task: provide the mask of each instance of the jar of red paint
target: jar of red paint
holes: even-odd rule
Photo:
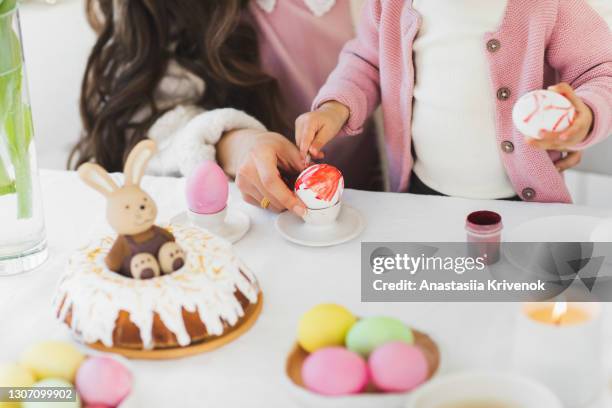
[[[500,247],[501,235],[503,227],[501,214],[491,211],[477,211],[468,215],[466,223],[468,250],[471,257],[483,257],[485,264],[490,265],[499,261],[500,257]]]

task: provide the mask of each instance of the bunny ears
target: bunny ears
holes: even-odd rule
[[[155,154],[157,150],[155,142],[151,140],[143,140],[136,145],[130,153],[127,159],[124,170],[125,180],[125,186],[138,186],[143,178],[148,163]],[[120,188],[119,187],[104,168],[95,163],[85,163],[78,168],[78,174],[84,182],[105,196],[109,196]]]

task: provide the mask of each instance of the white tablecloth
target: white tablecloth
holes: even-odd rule
[[[284,357],[294,341],[297,321],[304,311],[320,302],[339,302],[361,316],[381,314],[396,316],[433,336],[442,346],[444,371],[449,372],[477,368],[508,369],[517,304],[497,303],[360,303],[360,241],[460,241],[464,239],[464,222],[466,214],[474,210],[489,209],[501,212],[507,229],[534,218],[553,215],[587,215],[611,217],[612,211],[576,206],[480,201],[395,194],[346,191],[344,201],[361,210],[367,220],[366,229],[360,238],[344,245],[330,248],[305,248],[285,242],[274,229],[274,215],[243,204],[232,185],[232,204],[241,207],[251,216],[252,226],[248,235],[234,249],[259,277],[265,296],[264,312],[252,330],[232,344],[211,353],[180,360],[156,362],[138,361],[133,363],[136,379],[135,402],[142,407],[296,407],[284,385]],[[94,234],[108,232],[104,217],[104,200],[78,180],[74,173],[42,171],[42,181],[50,255],[49,261],[39,270],[19,276],[0,279],[0,362],[15,359],[30,343],[47,339],[70,339],[66,329],[55,321],[50,306],[54,290],[68,256],[74,248],[85,243]],[[165,221],[185,208],[182,180],[167,178],[145,178],[144,187],[156,200],[160,209],[159,221]],[[608,392],[602,392],[602,399],[591,408],[610,407]],[[610,339],[609,326],[606,322],[606,338]]]

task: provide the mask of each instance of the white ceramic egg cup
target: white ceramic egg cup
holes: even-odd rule
[[[363,217],[359,211],[350,206],[339,203],[327,209],[315,210],[308,209],[303,219],[298,218],[295,214],[288,212],[281,213],[276,220],[275,225],[278,232],[287,240],[296,244],[311,247],[325,247],[338,245],[351,240],[355,238],[361,234],[365,226],[365,222]]]
[[[212,233],[225,239],[234,244],[244,237],[250,228],[250,219],[247,214],[239,210],[228,206],[224,210],[214,214],[199,214],[188,210],[172,218],[171,223],[182,225],[190,225],[208,230]]]

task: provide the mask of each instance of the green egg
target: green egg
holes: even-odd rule
[[[409,344],[414,344],[414,337],[411,329],[398,319],[387,317],[373,317],[363,319],[356,323],[347,334],[346,341],[346,345],[348,349],[367,358],[371,352],[378,347],[386,343],[393,341],[400,341]]]

